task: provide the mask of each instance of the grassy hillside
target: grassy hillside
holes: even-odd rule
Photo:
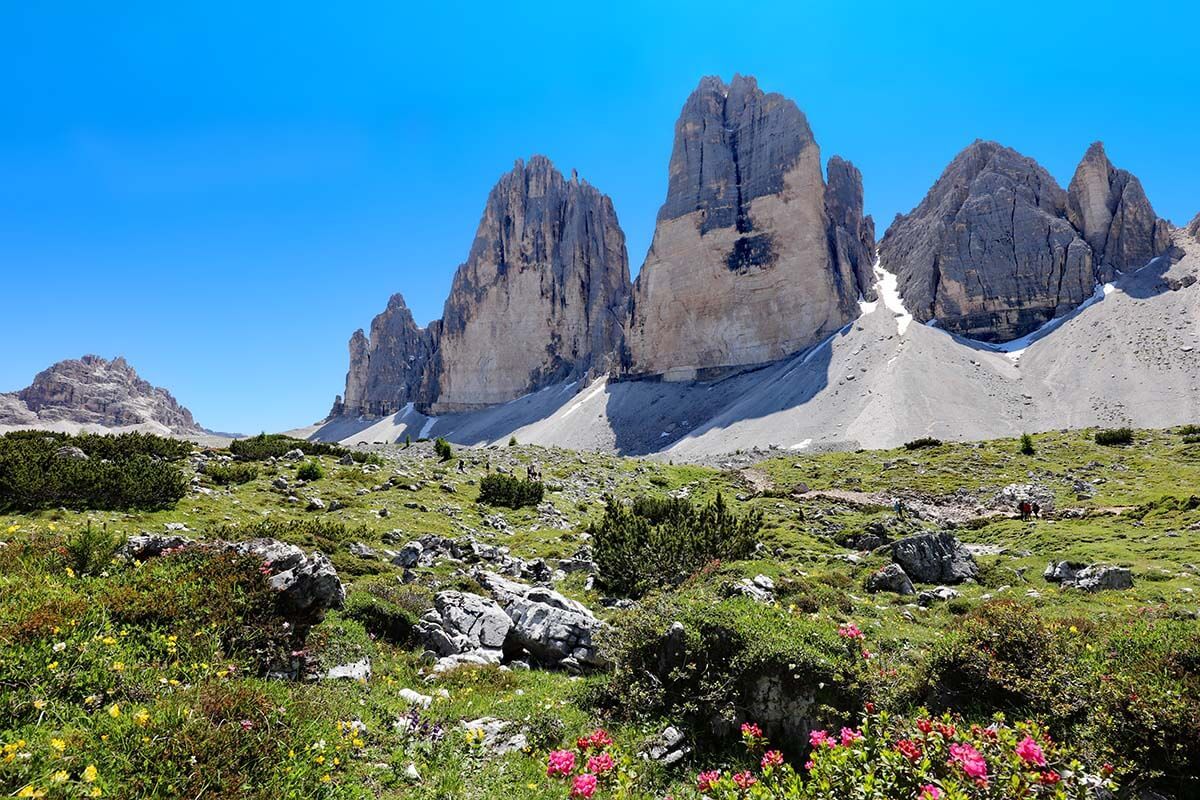
[[[672,687],[688,686],[716,709],[749,671],[779,667],[822,686],[809,715],[827,726],[856,725],[864,702],[894,715],[949,711],[986,724],[996,712],[1039,718],[1087,765],[1110,761],[1126,785],[1149,781],[1181,798],[1196,790],[1200,650],[1196,619],[1200,602],[1200,447],[1176,431],[1138,431],[1129,446],[1100,446],[1088,431],[1037,435],[1031,456],[1014,440],[883,451],[786,456],[729,471],[524,446],[436,454],[431,443],[376,448],[366,462],[344,464],[338,454],[254,461],[254,471],[224,452],[194,453],[179,464],[190,491],[173,509],[146,511],[44,510],[0,516],[0,793],[53,797],[210,797],[563,798],[570,787],[546,776],[547,754],[602,725],[614,736],[625,788],[602,784],[596,796],[691,797],[699,769],[741,769],[737,703],[730,701],[724,729],[707,709],[671,698]],[[615,670],[580,676],[540,669],[465,668],[434,677],[406,632],[440,590],[480,591],[466,566],[446,560],[411,570],[409,584],[386,558],[354,555],[359,543],[380,554],[427,533],[503,546],[521,558],[565,559],[589,543],[587,529],[604,519],[606,497],[686,497],[701,505],[720,493],[735,514],[761,513],[760,548],[747,560],[713,564],[622,611],[607,607],[604,587],[575,571],[553,586],[615,626],[606,646]],[[195,554],[130,563],[111,558],[126,536],[181,528],[187,537],[235,540],[267,535],[328,554],[348,588],[347,606],[313,627],[297,656],[296,634],[276,615],[257,563],[231,555]],[[865,591],[864,581],[890,559],[846,546],[866,531],[899,536],[945,528],[973,547],[981,572],[946,603]],[[1090,593],[1061,588],[1041,578],[1051,559],[1130,568],[1133,589]],[[477,504],[480,479],[499,470],[523,475],[539,468],[547,491],[542,505],[515,509]],[[665,685],[640,661],[672,621],[683,620],[696,649]],[[310,677],[366,657],[373,668],[368,680],[286,680],[267,678],[268,665],[301,658]],[[1037,484],[1053,495],[1054,510],[1024,523],[997,493],[1012,483]],[[669,768],[635,756],[670,722],[681,727],[693,752]],[[525,747],[499,756],[471,723],[490,716],[525,734]],[[737,581],[762,574],[775,581],[771,603],[730,596]],[[809,752],[804,742],[780,744],[798,768]],[[430,708],[414,711],[402,688],[434,697]],[[301,483],[298,468],[316,462],[323,477]],[[742,642],[727,658],[716,651],[731,641]],[[862,639],[837,635],[853,622]],[[707,674],[684,676],[700,659]]]

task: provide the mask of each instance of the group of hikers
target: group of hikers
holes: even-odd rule
[[[1027,521],[1033,518],[1041,518],[1041,507],[1038,502],[1025,499],[1019,501],[1017,508],[1021,521]],[[898,519],[903,520],[905,517],[906,508],[902,499],[897,497],[893,499],[892,507],[894,512]]]

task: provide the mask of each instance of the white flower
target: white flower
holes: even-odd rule
[[[58,642],[53,645],[53,652],[57,653],[61,653],[65,650],[67,646],[65,642]]]

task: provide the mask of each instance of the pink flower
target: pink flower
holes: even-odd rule
[[[931,784],[927,784],[921,787],[921,793],[918,800],[939,800],[942,795],[941,789]]]
[[[720,772],[715,770],[711,771],[703,771],[698,774],[697,779],[697,790],[701,793],[708,793],[720,779]]]
[[[777,767],[783,764],[784,758],[782,752],[775,750],[770,750],[764,754],[761,760],[761,765],[763,769]]]
[[[915,741],[908,739],[902,739],[897,742],[896,749],[907,759],[912,762],[916,762],[921,759],[923,752],[921,746]]]
[[[951,759],[947,762],[952,765],[957,762],[969,777],[979,780],[987,781],[987,765],[983,756],[969,744],[954,744],[950,746]]]
[[[854,742],[863,738],[860,731],[844,727],[840,730],[840,738],[842,746],[846,746]]]
[[[809,740],[812,747],[829,746],[835,746],[836,742],[832,738],[826,730],[814,730],[810,732]]]
[[[814,768],[815,764],[812,760],[808,760],[804,766],[805,770],[810,771]]]
[[[240,720],[240,725],[243,730],[250,730],[254,728],[254,724],[251,720],[247,719]]]
[[[601,753],[600,755],[589,757],[586,763],[588,772],[598,775],[602,775],[612,770],[615,766],[615,762],[611,754],[607,753]]]
[[[1040,782],[1045,785],[1053,785],[1059,783],[1062,777],[1055,770],[1048,770],[1041,773],[1039,777]]]
[[[839,626],[838,631],[838,635],[843,638],[850,639],[864,639],[865,635],[853,621]]]
[[[744,771],[733,776],[733,780],[735,784],[739,789],[744,790],[748,789],[757,783],[757,779],[748,771]]]
[[[741,732],[744,736],[748,736],[758,738],[762,736],[762,730],[757,724],[748,722],[741,725]]]
[[[1039,744],[1031,737],[1027,735],[1016,745],[1016,754],[1026,763],[1038,766],[1045,766],[1046,762],[1043,750]]]
[[[595,793],[597,786],[597,779],[595,775],[584,773],[575,777],[573,783],[570,793],[570,797],[575,798],[591,798]]]
[[[551,777],[564,777],[570,774],[575,769],[576,758],[574,752],[567,750],[558,750],[550,753],[548,758],[547,775]]]
[[[598,728],[587,736],[577,739],[577,747],[581,750],[586,750],[590,748],[601,749],[613,743],[613,740],[606,730]]]

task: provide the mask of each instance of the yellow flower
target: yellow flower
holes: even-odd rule
[[[109,715],[114,718],[119,718],[121,714],[119,704],[114,704],[107,710]]]
[[[46,793],[45,790],[38,789],[31,784],[25,786],[17,793],[17,797],[22,798],[37,798],[44,797]]]
[[[94,797],[98,797],[102,796],[102,792],[100,787],[94,787],[89,791],[89,796]]]
[[[103,644],[110,646],[114,645],[118,642],[113,636],[107,636],[102,639]]]
[[[82,779],[86,782],[91,783],[95,781],[98,776],[98,772],[94,764],[90,764],[83,770]]]
[[[69,778],[69,774],[63,770],[57,770],[51,777],[51,782],[57,784],[66,782]]]
[[[33,701],[33,705],[37,710],[41,710],[46,707],[47,703],[44,699],[38,699]]]
[[[70,567],[66,567],[66,573],[68,577],[73,578],[75,577],[75,571]],[[32,794],[28,796],[33,796]]]
[[[327,783],[331,782],[331,778],[330,774],[326,773],[321,777],[320,781],[323,783]]]
[[[140,709],[134,714],[133,719],[138,726],[144,727],[150,722],[150,716],[147,710],[143,709]]]
[[[48,670],[56,670],[59,665],[59,661],[53,661],[48,664],[47,667]]]
[[[57,738],[52,738],[50,741],[51,748],[60,753],[65,751],[66,745],[65,739]]]
[[[1077,627],[1075,625],[1071,625],[1068,631],[1072,634],[1076,634],[1079,632]]]
[[[123,662],[119,661],[114,661],[112,664],[112,670],[118,672],[122,672],[125,666]]]

